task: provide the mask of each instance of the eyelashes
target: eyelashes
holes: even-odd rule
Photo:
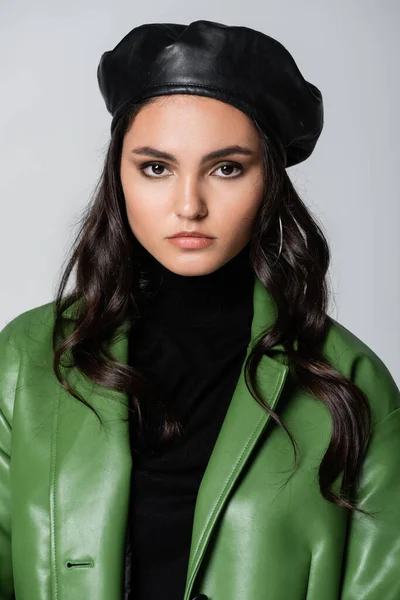
[[[145,177],[155,179],[161,179],[166,176],[159,173],[157,174],[150,175],[144,171],[149,167],[153,167],[156,166],[162,169],[167,169],[166,165],[160,162],[152,161],[153,162],[148,162],[141,164],[139,168],[141,172]],[[235,169],[240,172],[237,175],[221,176],[221,178],[228,179],[234,179],[240,176],[244,171],[244,167],[238,163],[225,163],[217,167],[216,171],[227,167],[230,168]]]

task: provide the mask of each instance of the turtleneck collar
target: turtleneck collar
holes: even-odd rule
[[[236,256],[216,270],[208,274],[196,276],[189,276],[177,274],[167,268],[140,244],[139,255],[139,262],[141,273],[151,282],[140,302],[140,315],[145,316],[151,316],[152,320],[177,327],[202,327],[218,323],[221,319],[225,321],[237,318],[243,318],[243,311],[252,312],[254,281],[254,273],[249,258],[249,242]]]

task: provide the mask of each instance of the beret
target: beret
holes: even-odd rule
[[[257,120],[261,128],[269,135],[282,157],[286,168],[299,163],[310,156],[323,128],[323,103],[321,91],[313,84],[305,80],[291,54],[279,41],[257,30],[243,26],[232,26],[205,20],[196,20],[187,25],[171,23],[149,23],[138,26],[129,31],[114,48],[102,53],[97,70],[98,85],[108,111],[112,115],[111,134],[120,117],[132,104],[148,97],[169,94],[193,94],[212,97],[231,104]]]

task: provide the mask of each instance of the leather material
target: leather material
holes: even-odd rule
[[[290,52],[277,40],[259,31],[243,26],[230,26],[212,21],[198,20],[187,25],[172,23],[156,23],[144,24],[133,29],[111,50],[103,52],[97,70],[99,87],[107,109],[113,116],[111,127],[112,133],[120,117],[133,103],[152,96],[180,93],[208,96],[229,103],[258,120],[261,127],[270,135],[281,154],[287,167],[300,163],[311,155],[323,128],[323,102],[320,90],[304,78]]]
[[[369,399],[373,416],[373,436],[356,491],[360,506],[369,511],[380,511],[373,521],[359,514],[349,518],[342,509],[322,498],[317,481],[318,468],[331,436],[331,418],[324,404],[296,387],[282,353],[263,357],[257,374],[261,393],[294,435],[299,451],[299,468],[287,484],[282,486],[293,470],[293,449],[287,435],[256,402],[245,385],[243,370],[198,491],[184,600],[203,595],[212,600],[376,600],[400,598],[400,468],[400,392],[386,366],[370,348],[335,320],[330,319],[323,351],[337,369],[361,387]],[[127,396],[121,392],[113,392],[86,380],[80,372],[70,369],[71,382],[100,413],[106,426],[102,429],[93,413],[63,390],[52,371],[52,332],[54,304],[49,303],[25,312],[11,321],[0,333],[0,600],[122,600],[124,591],[125,548],[132,462],[128,425],[119,419],[127,416]],[[254,288],[254,312],[249,350],[262,328],[270,326],[276,316],[275,306],[267,290],[256,277]],[[127,364],[129,336],[121,330],[110,347],[115,357]],[[340,477],[333,488],[339,490]]]

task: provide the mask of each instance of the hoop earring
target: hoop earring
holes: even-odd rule
[[[278,260],[281,254],[283,243],[283,230],[281,218],[279,215],[280,234],[280,247],[278,255],[276,260]]]

